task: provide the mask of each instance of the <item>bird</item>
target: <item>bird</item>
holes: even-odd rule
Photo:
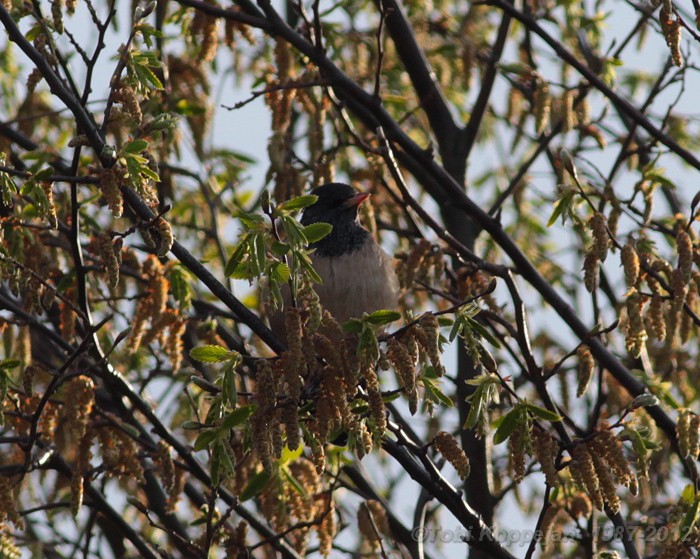
[[[395,310],[398,305],[398,282],[390,257],[375,240],[371,233],[359,223],[358,208],[370,197],[369,193],[359,192],[349,184],[335,182],[322,185],[312,190],[310,194],[317,196],[317,200],[303,211],[300,221],[302,225],[307,226],[316,223],[329,223],[333,228],[326,237],[310,245],[312,263],[323,283],[313,286],[322,305],[341,324],[353,318],[361,318],[364,313],[371,313],[378,310]]]

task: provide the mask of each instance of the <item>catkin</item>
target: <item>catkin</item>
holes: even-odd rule
[[[677,234],[676,238],[676,242],[678,254],[678,268],[680,271],[683,282],[687,285],[690,281],[692,276],[693,256],[693,245],[689,234],[684,229],[680,229]]]
[[[647,335],[642,316],[642,310],[643,302],[642,297],[635,288],[631,288],[626,301],[626,307],[629,322],[626,335],[626,345],[627,349],[633,357],[638,357],[645,345]]]
[[[600,262],[604,262],[607,256],[610,240],[607,229],[607,221],[604,215],[600,212],[595,212],[589,223],[593,237],[593,244],[592,251],[596,254],[597,258]]]
[[[593,377],[595,369],[595,360],[588,346],[582,345],[577,350],[578,363],[577,374],[578,378],[577,393],[577,397],[582,397],[585,393]]]
[[[683,66],[683,57],[680,49],[681,37],[681,23],[680,19],[672,17],[672,9],[671,2],[664,2],[659,14],[659,21],[662,29],[662,33],[671,52],[671,57],[675,65],[679,67]]]
[[[639,256],[635,248],[630,243],[623,246],[621,253],[621,259],[628,288],[636,285],[639,278],[640,270],[640,261]]]
[[[461,449],[456,439],[450,434],[444,431],[440,431],[434,438],[435,447],[455,469],[462,480],[466,479],[469,475],[470,469],[469,459],[463,449]]]
[[[525,473],[525,439],[523,427],[519,426],[518,425],[511,435],[508,442],[509,456],[509,465],[510,469],[513,473],[513,480],[517,485],[524,479]]]
[[[583,268],[584,274],[584,285],[587,291],[591,293],[597,288],[598,280],[598,267],[599,261],[597,255],[593,250],[585,256]]]
[[[536,457],[541,466],[543,472],[548,485],[555,487],[559,485],[559,480],[556,468],[556,461],[559,450],[559,447],[555,439],[545,431],[537,428],[534,432],[535,448]]]
[[[537,134],[542,134],[546,129],[550,122],[551,100],[548,83],[545,80],[538,78],[534,95],[534,105],[535,127]]]

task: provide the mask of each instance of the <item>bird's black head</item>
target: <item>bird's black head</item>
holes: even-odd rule
[[[331,233],[319,242],[312,245],[318,255],[323,256],[337,256],[359,250],[370,237],[369,232],[360,226],[357,220],[358,207],[370,195],[358,193],[352,186],[341,183],[330,183],[314,189],[311,194],[318,196],[317,201],[304,210],[301,220],[302,225],[308,225],[319,222],[328,223],[334,227]]]

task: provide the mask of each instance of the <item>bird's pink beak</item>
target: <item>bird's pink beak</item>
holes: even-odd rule
[[[359,193],[354,196],[350,198],[345,202],[344,201],[344,206],[349,207],[347,208],[353,207],[357,207],[370,197],[370,193]]]

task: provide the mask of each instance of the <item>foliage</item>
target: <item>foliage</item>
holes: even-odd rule
[[[268,0],[131,2],[2,0],[0,20],[6,33],[0,41],[0,402],[0,556],[161,557],[448,556],[493,557],[692,557],[700,543],[700,500],[697,464],[700,453],[700,252],[697,236],[700,129],[693,100],[698,88],[698,3],[448,1],[288,2],[283,14]],[[394,256],[401,289],[399,309],[383,309],[340,324],[322,308],[314,288],[321,280],[313,265],[313,245],[331,232],[330,224],[301,225],[299,214],[316,201],[310,189],[338,179],[373,193],[360,219]],[[211,131],[233,112],[268,130],[267,153],[250,153],[251,130]],[[282,320],[284,339],[266,326]],[[441,549],[449,525],[454,542]]]

